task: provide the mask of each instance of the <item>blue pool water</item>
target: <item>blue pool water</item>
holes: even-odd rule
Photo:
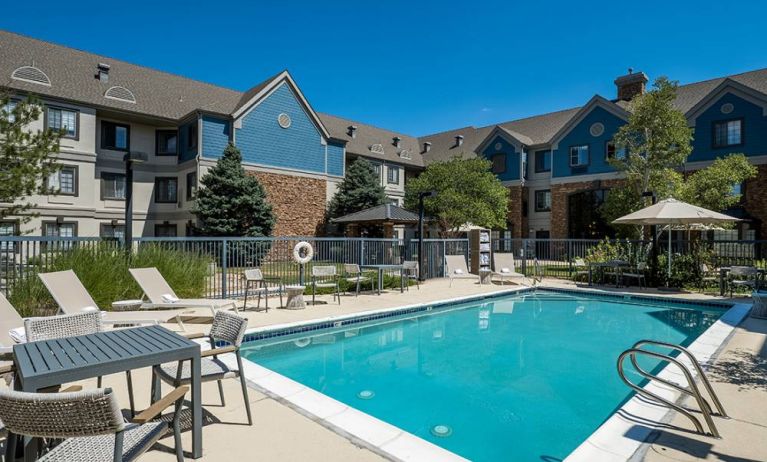
[[[617,355],[638,340],[647,338],[688,345],[723,313],[724,309],[634,301],[626,302],[603,298],[540,291],[468,303],[407,318],[392,318],[373,324],[260,341],[249,342],[243,350],[246,358],[469,459],[477,461],[557,461],[565,458],[629,397],[629,390],[620,382],[615,369]]]

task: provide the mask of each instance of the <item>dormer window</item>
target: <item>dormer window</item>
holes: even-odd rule
[[[743,144],[743,119],[734,119],[732,120],[718,121],[713,123],[713,140],[712,144],[714,148],[720,148],[733,146],[737,146]]]

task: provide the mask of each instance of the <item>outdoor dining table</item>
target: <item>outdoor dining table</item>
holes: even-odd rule
[[[400,285],[401,293],[404,292],[404,275],[403,277],[404,266],[400,264],[372,264],[368,265],[361,265],[360,268],[365,269],[377,270],[378,274],[377,285],[377,291],[380,296],[383,286],[383,277],[384,271],[389,270],[395,270],[399,271],[400,275]]]
[[[726,292],[727,288],[727,275],[732,269],[732,267],[719,267],[719,282],[720,296],[724,296]],[[767,269],[760,268],[756,268],[757,273],[758,277],[756,281],[756,285],[755,290],[759,289],[764,281],[767,274]]]
[[[191,360],[192,446],[192,458],[196,459],[202,457],[201,359],[201,349],[199,344],[161,326],[127,328],[53,340],[45,340],[13,345],[13,359],[17,370],[13,388],[27,392],[36,392],[42,389],[67,383],[175,361]],[[33,460],[36,449],[36,439],[25,438],[24,448],[25,460]]]
[[[626,261],[620,260],[609,260],[611,261],[588,263],[588,285],[592,287],[592,278],[593,268],[609,268],[617,270],[630,267],[630,263]],[[618,287],[618,278],[616,278],[616,287]]]

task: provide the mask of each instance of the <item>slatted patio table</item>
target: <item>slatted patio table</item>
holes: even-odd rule
[[[360,268],[363,269],[368,269],[375,270],[378,272],[377,287],[377,291],[379,296],[383,288],[384,281],[383,280],[384,271],[398,271],[400,274],[400,285],[401,293],[404,292],[403,272],[404,266],[400,264],[371,264],[367,265],[361,265]]]
[[[161,326],[152,326],[121,329],[53,340],[47,340],[14,345],[13,352],[16,373],[15,388],[27,392],[33,392],[56,385],[177,361],[191,360],[192,444],[192,458],[196,459],[202,457],[202,420],[200,380],[201,356],[200,345]],[[36,444],[32,438],[25,438],[25,459],[32,460]]]

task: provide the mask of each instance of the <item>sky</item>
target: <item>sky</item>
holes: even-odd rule
[[[663,74],[683,84],[767,67],[766,1],[579,1],[511,0],[495,2],[419,1],[210,1],[142,1],[111,2],[38,0],[33,2],[6,1],[0,9],[0,28],[242,91],[287,68],[315,110],[417,136],[468,126],[482,126],[582,105],[595,94],[615,98],[614,77],[625,74],[629,67],[647,73],[651,80]]]

